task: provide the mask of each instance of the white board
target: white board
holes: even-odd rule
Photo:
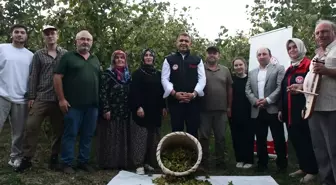
[[[234,185],[278,185],[274,179],[270,176],[210,176],[209,181],[212,185],[227,185],[231,180]],[[153,175],[152,177],[145,175],[138,175],[134,173],[126,171],[121,171],[107,184],[110,185],[154,185],[151,180],[161,176],[159,175]],[[197,179],[203,180],[206,178],[204,177],[198,177]]]
[[[263,33],[254,36],[249,39],[250,44],[249,65],[249,71],[253,70],[259,66],[259,62],[257,60],[257,50],[262,47],[266,47],[270,49],[273,57],[272,58],[272,62],[277,62],[281,65],[283,65],[286,69],[289,67],[290,63],[290,59],[288,55],[286,47],[286,43],[292,36],[293,28],[290,26],[287,27],[278,29]]]

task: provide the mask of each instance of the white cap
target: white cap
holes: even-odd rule
[[[53,26],[49,25],[45,25],[44,27],[43,25],[43,31],[50,29],[57,30],[57,28]]]

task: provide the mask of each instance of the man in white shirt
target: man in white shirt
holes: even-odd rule
[[[258,166],[257,171],[265,171],[267,168],[268,162],[267,141],[268,127],[270,127],[274,142],[277,155],[276,163],[278,168],[278,172],[285,172],[288,164],[286,154],[286,146],[283,123],[280,122],[277,117],[278,110],[277,103],[280,97],[281,83],[285,74],[284,66],[283,66],[269,62],[272,56],[271,51],[267,48],[260,48],[257,52],[257,58],[259,62],[259,67],[249,72],[248,79],[246,86],[246,95],[252,105],[251,112],[251,117],[255,125],[257,141]]]
[[[11,125],[12,141],[11,151],[9,165],[16,167],[20,164],[22,151],[22,142],[24,127],[28,111],[26,95],[31,61],[32,61],[33,53],[24,47],[27,40],[27,28],[22,25],[13,25],[11,28],[11,33],[12,43],[0,44],[0,133],[8,116]]]
[[[184,124],[186,124],[187,130],[188,133],[198,138],[198,134],[197,134],[200,123],[200,100],[198,97],[204,96],[203,90],[206,83],[205,71],[203,62],[201,58],[190,54],[191,38],[189,34],[185,33],[181,33],[178,37],[176,43],[178,51],[166,57],[163,63],[161,80],[165,92],[163,98],[168,97],[168,107],[170,111],[172,131],[184,131]]]

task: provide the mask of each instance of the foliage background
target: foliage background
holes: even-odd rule
[[[34,51],[44,46],[41,31],[43,25],[50,24],[59,28],[60,37],[59,42],[61,46],[69,50],[74,50],[74,35],[82,29],[87,29],[93,34],[94,40],[93,51],[99,58],[105,68],[109,65],[112,52],[117,49],[124,49],[128,55],[128,61],[132,69],[138,67],[140,63],[140,54],[142,50],[149,47],[154,49],[157,53],[156,67],[160,68],[163,61],[163,57],[175,51],[175,41],[178,34],[184,31],[191,33],[193,40],[192,51],[204,58],[206,46],[217,45],[222,53],[221,63],[229,67],[233,58],[237,56],[241,56],[248,60],[249,52],[249,45],[248,40],[250,36],[282,27],[293,26],[294,30],[294,36],[303,39],[311,57],[315,47],[313,32],[316,21],[321,18],[335,21],[335,6],[336,0],[254,0],[253,7],[246,6],[246,11],[253,26],[247,34],[239,30],[235,35],[229,37],[227,28],[223,25],[217,39],[213,41],[200,37],[197,30],[192,23],[192,18],[189,13],[191,7],[184,7],[180,9],[171,6],[169,2],[158,2],[152,0],[39,0],[0,0],[0,42],[8,42],[10,38],[9,27],[16,22],[27,25],[29,29],[29,39],[28,48]]]

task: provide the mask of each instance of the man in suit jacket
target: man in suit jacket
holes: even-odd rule
[[[259,67],[249,72],[248,79],[246,86],[246,95],[251,103],[252,106],[251,111],[251,115],[252,119],[255,124],[257,143],[258,164],[257,171],[263,171],[267,170],[268,161],[267,142],[268,127],[270,127],[275,146],[275,150],[277,155],[276,163],[278,168],[278,172],[283,172],[287,169],[286,146],[283,124],[277,118],[277,113],[278,111],[277,104],[280,94],[281,83],[284,77],[285,71],[284,67],[278,64],[274,64],[270,62],[271,56],[271,51],[267,48],[260,48],[257,52],[257,58],[259,62]]]

